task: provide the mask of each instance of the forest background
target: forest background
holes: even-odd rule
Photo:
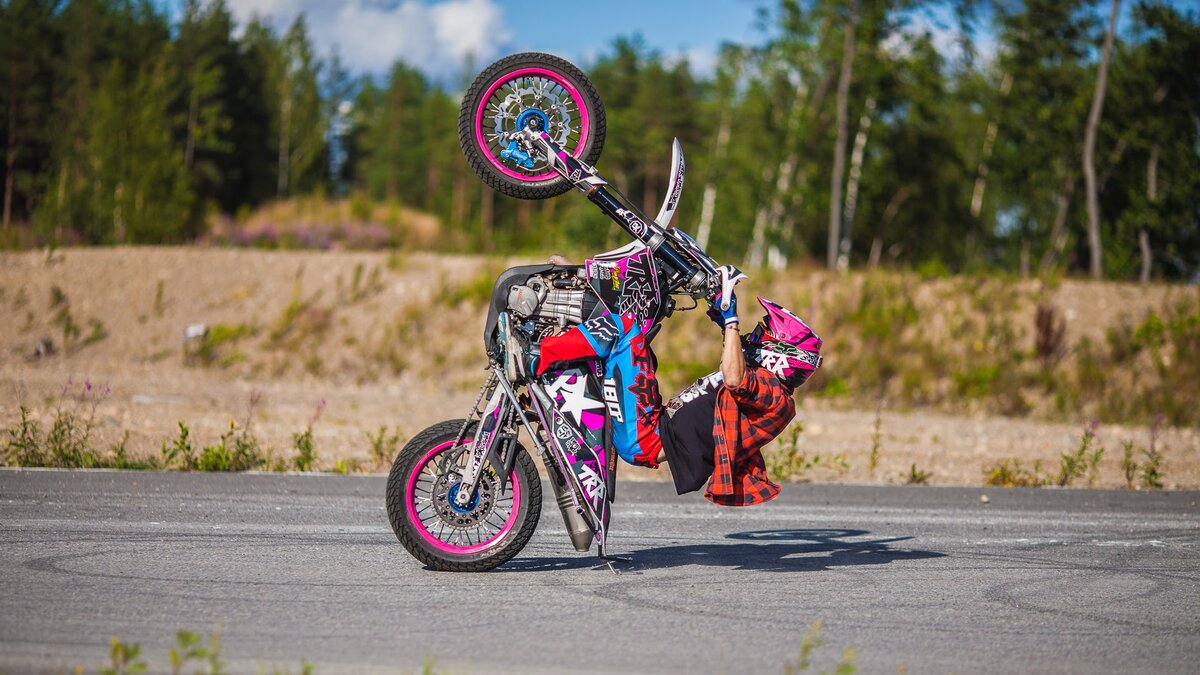
[[[801,392],[802,418],[769,455],[781,476],[903,481],[1014,484],[1069,483],[1089,455],[1088,485],[1134,485],[1200,486],[1200,19],[1181,3],[946,0],[938,3],[786,0],[763,4],[755,40],[723,45],[715,61],[698,64],[653,50],[635,33],[581,62],[608,106],[608,144],[598,166],[634,202],[653,214],[664,188],[673,135],[687,151],[689,186],[674,223],[695,235],[717,259],[746,267],[757,291],[801,312],[826,338],[826,364]],[[457,146],[458,97],[483,64],[467,58],[455,73],[431,79],[415,65],[397,62],[384,74],[349,71],[335,52],[321,54],[302,14],[280,31],[278,18],[242,20],[221,0],[168,5],[124,0],[0,0],[0,140],[4,188],[0,264],[0,420],[6,463],[26,464],[17,447],[54,447],[52,465],[86,466],[98,457],[158,457],[192,434],[219,450],[251,433],[301,466],[380,468],[397,443],[474,400],[483,359],[473,333],[497,273],[508,265],[560,252],[577,258],[621,243],[620,231],[579,196],[531,202],[498,197],[471,173]],[[664,390],[674,391],[713,369],[720,352],[700,311],[675,318],[659,342]],[[936,32],[915,17],[932,6],[946,21]],[[179,340],[185,328],[206,326],[199,345]],[[1038,467],[1063,465],[1056,479]]]
[[[688,157],[691,188],[676,221],[694,232],[718,259],[779,268],[801,258],[852,267],[884,265],[958,272],[998,271],[1026,276],[1088,271],[1111,279],[1196,279],[1200,266],[1200,22],[1169,4],[1138,1],[1122,14],[1103,70],[1105,36],[1116,2],[954,0],[939,4],[953,17],[957,48],[948,56],[929,31],[910,22],[914,1],[784,1],[761,10],[759,44],[725,44],[711,73],[697,76],[685,58],[663,57],[634,33],[584,66],[606,102],[611,140],[600,164],[616,185],[651,214],[664,189],[671,137],[680,137]],[[281,35],[257,17],[240,26],[224,2],[189,0],[176,12],[132,0],[5,0],[0,6],[0,143],[4,144],[2,235],[4,246],[211,242],[281,247],[421,247],[457,251],[588,251],[615,242],[616,231],[582,199],[524,203],[495,195],[470,175],[457,147],[457,97],[481,65],[467,60],[452,82],[434,82],[400,60],[383,77],[349,72],[335,54],[316,54],[303,14]],[[347,208],[327,214],[253,215],[264,204],[302,196],[344,200]],[[437,237],[416,235],[410,208],[437,217]],[[976,50],[981,30],[994,42],[984,56]],[[1103,95],[1097,93],[1098,71],[1107,70]],[[1097,122],[1088,154],[1089,113]]]

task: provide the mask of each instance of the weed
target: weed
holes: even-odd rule
[[[8,430],[9,438],[5,445],[2,459],[4,464],[10,466],[37,466],[41,464],[42,450],[43,445],[40,425],[36,420],[31,418],[29,408],[21,404],[20,409],[20,419],[15,427]]]
[[[295,470],[305,472],[314,470],[316,464],[317,456],[313,441],[313,425],[317,422],[326,406],[326,399],[321,399],[318,403],[313,414],[304,430],[293,435],[293,442],[296,453],[294,460]]]
[[[1079,446],[1072,452],[1062,453],[1060,459],[1060,469],[1057,480],[1057,485],[1064,487],[1069,486],[1074,479],[1089,476],[1089,486],[1094,484],[1098,464],[1105,450],[1102,446],[1097,445],[1093,448],[1096,437],[1096,430],[1099,424],[1099,420],[1094,420],[1084,429]]]
[[[868,471],[869,475],[873,476],[879,462],[881,449],[881,405],[877,405],[873,431],[871,436],[872,446],[868,460]]]
[[[804,475],[809,471],[827,468],[839,476],[849,469],[849,464],[844,455],[839,453],[825,459],[818,455],[809,456],[800,450],[799,438],[803,430],[803,424],[797,421],[788,427],[774,443],[763,452],[768,474],[781,481],[803,481],[809,479]]]
[[[225,355],[221,353],[225,345],[232,345],[245,338],[253,336],[257,333],[256,327],[243,323],[238,324],[218,324],[211,326],[201,338],[195,353],[197,359],[204,365],[210,365],[215,362],[222,367],[226,367],[245,358],[237,352]]]
[[[901,477],[906,484],[911,484],[926,485],[931,477],[932,473],[917,468],[914,461],[907,473],[902,472]]]
[[[813,653],[825,643],[822,633],[822,623],[814,622],[809,627],[802,639],[800,649],[799,657],[796,663],[787,662],[784,667],[785,675],[796,675],[810,671]],[[852,646],[847,646],[843,651],[841,659],[834,665],[833,675],[851,675],[857,671],[856,662],[856,649]]]
[[[153,311],[157,317],[162,317],[166,307],[164,297],[164,281],[160,278],[157,282],[153,307]]]
[[[201,471],[234,472],[252,470],[263,466],[267,461],[261,450],[258,439],[250,433],[248,428],[239,429],[235,421],[231,420],[227,431],[221,435],[215,445],[205,447],[196,462],[196,468]]]
[[[1135,443],[1131,440],[1124,440],[1122,443],[1123,449],[1122,468],[1127,488],[1132,490],[1134,480],[1137,475],[1137,471],[1139,467],[1138,463],[1134,458]]]
[[[402,439],[398,429],[389,435],[387,425],[382,425],[376,434],[365,432],[370,445],[370,451],[369,455],[375,468],[385,468],[391,464],[397,452]]]
[[[1039,304],[1036,310],[1035,319],[1035,352],[1042,364],[1043,368],[1049,368],[1053,366],[1061,359],[1065,352],[1065,321],[1054,306],[1047,304]]]
[[[90,331],[84,338],[82,344],[85,346],[93,344],[103,340],[108,337],[108,333],[103,323],[99,320],[94,318],[89,320]]]
[[[333,468],[330,472],[338,474],[346,475],[359,472],[362,468],[362,460],[354,458],[336,460]]]
[[[1007,458],[984,470],[985,482],[989,486],[1008,487],[1039,487],[1045,485],[1047,480],[1041,473],[1041,460],[1035,461],[1031,469],[1024,468],[1019,460],[1014,458]]]
[[[123,643],[115,636],[111,638],[109,656],[111,665],[100,670],[101,675],[122,675],[147,672],[148,668],[147,662],[139,659],[141,651],[139,644],[131,644]]]
[[[1145,459],[1141,465],[1140,478],[1142,487],[1151,488],[1162,488],[1164,475],[1161,468],[1162,454],[1157,447],[1159,428],[1165,418],[1162,414],[1155,418],[1150,430],[1150,442],[1148,447],[1141,452]]]
[[[194,449],[190,441],[190,429],[181,419],[178,423],[179,434],[169,445],[164,441],[161,450],[163,468],[176,468],[186,471],[197,469],[197,463]]]
[[[299,432],[293,435],[294,447],[296,451],[296,455],[294,459],[295,470],[304,472],[311,471],[316,461],[316,453],[313,442],[312,427],[307,427],[303,432]]]

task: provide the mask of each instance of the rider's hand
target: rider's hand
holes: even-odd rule
[[[729,298],[729,304],[727,309],[721,310],[722,297],[719,293],[713,300],[709,301],[709,307],[707,314],[710,319],[719,326],[723,328],[739,322],[737,311],[737,298],[735,293],[731,291]]]

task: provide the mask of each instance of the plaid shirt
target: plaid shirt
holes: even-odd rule
[[[795,404],[790,393],[773,374],[759,368],[749,367],[739,387],[722,386],[717,393],[713,431],[715,442],[714,469],[704,496],[713,503],[724,506],[746,506],[764,503],[778,496],[781,486],[772,482],[767,475],[761,448],[780,434],[795,415]]]

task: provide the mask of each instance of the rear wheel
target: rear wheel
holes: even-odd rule
[[[464,96],[459,117],[460,145],[471,167],[487,185],[507,196],[523,199],[542,199],[562,194],[571,189],[571,183],[549,167],[545,157],[506,153],[510,148],[509,133],[524,128],[532,119],[568,154],[591,165],[599,159],[605,139],[605,111],[599,95],[587,77],[570,62],[549,54],[529,52],[509,56],[487,67],[474,81]]]
[[[389,520],[398,539],[413,556],[434,569],[446,571],[486,571],[508,561],[526,545],[538,522],[542,501],[540,480],[533,460],[522,446],[516,446],[516,462],[505,487],[501,491],[499,476],[489,463],[485,464],[472,497],[465,507],[457,506],[455,500],[470,453],[475,424],[469,426],[463,441],[455,445],[463,420],[450,420],[433,425],[415,436],[397,456],[387,480],[386,501]]]

